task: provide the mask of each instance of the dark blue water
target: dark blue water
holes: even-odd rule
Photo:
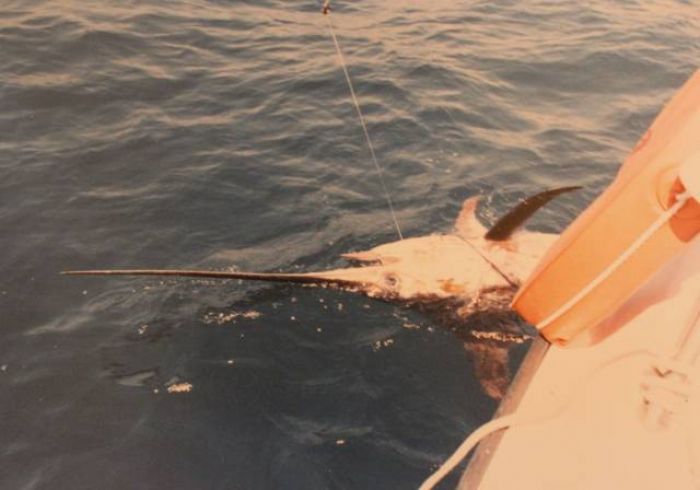
[[[224,268],[247,270],[316,270],[343,264],[337,255],[395,239],[394,230],[317,1],[155,0],[135,1],[4,0],[0,7],[0,483],[2,489],[330,489],[415,488],[472,429],[489,418],[497,403],[482,392],[461,341],[416,312],[334,291],[248,284],[142,279],[67,278],[57,275],[61,269],[126,266]],[[529,225],[541,231],[558,232],[607,185],[619,164],[663,104],[691,73],[700,58],[700,6],[697,2],[417,1],[335,1],[333,16],[404,233],[413,236],[449,229],[463,199],[479,193],[485,197],[480,214],[487,224],[523,196],[556,185],[582,184],[585,190],[554,202]],[[167,386],[189,382],[190,392],[168,393]]]

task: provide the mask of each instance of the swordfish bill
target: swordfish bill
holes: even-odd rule
[[[126,269],[122,270],[112,269],[104,270],[86,270],[64,271],[60,275],[81,276],[157,276],[162,277],[166,276],[200,278],[228,280],[247,280],[271,282],[283,282],[314,285],[319,284],[324,284],[342,286],[356,285],[355,281],[346,280],[333,276],[334,271],[329,271],[317,273],[276,273],[254,272],[219,271],[176,269]]]

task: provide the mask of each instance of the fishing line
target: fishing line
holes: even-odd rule
[[[373,144],[368,131],[367,127],[346,63],[330,17],[330,0],[325,0],[322,11],[326,20],[326,23],[335,47],[336,52],[348,85],[352,101],[353,101],[371,156],[373,162],[377,172],[380,183],[388,205],[392,220],[400,240],[404,239],[397,219],[392,200],[384,179],[383,170],[378,162]]]
[[[502,270],[487,256],[483,253],[470,241],[463,237],[458,235],[459,238],[463,241],[478,255],[489,264],[489,266],[505,280],[512,287],[516,288],[516,289],[520,287],[520,285],[517,281],[512,279]]]

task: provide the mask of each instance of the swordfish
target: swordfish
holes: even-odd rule
[[[64,271],[66,275],[109,276],[168,276],[284,282],[335,288],[364,294],[369,297],[410,306],[429,314],[464,341],[466,350],[471,353],[477,377],[488,395],[497,398],[502,396],[509,381],[508,350],[502,345],[509,336],[502,333],[517,334],[522,327],[516,315],[510,308],[511,301],[522,281],[526,279],[544,253],[559,235],[518,230],[536,211],[560,194],[581,188],[575,185],[544,191],[523,200],[487,230],[475,215],[479,198],[473,197],[465,200],[452,232],[408,238],[380,245],[366,251],[347,253],[341,257],[360,266],[307,273],[291,273],[153,269],[89,270]]]

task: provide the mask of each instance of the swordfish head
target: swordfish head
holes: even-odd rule
[[[558,195],[579,187],[565,187],[540,193],[525,200],[503,217],[489,230],[482,225],[475,214],[479,198],[470,198],[465,201],[451,233],[422,236],[383,244],[366,251],[343,254],[343,257],[362,266],[328,271],[314,276],[337,281],[340,287],[361,292],[374,298],[416,305],[447,304],[454,308],[452,317],[465,318],[479,311],[499,309],[506,311],[520,283],[527,278],[545,251],[552,245],[558,235],[516,230],[539,208]]]
[[[466,199],[451,233],[422,236],[384,244],[367,251],[343,254],[343,257],[359,266],[311,273],[262,273],[186,270],[160,270],[148,269],[68,271],[66,275],[142,275],[200,277],[298,283],[331,287],[362,293],[374,298],[412,304],[450,301],[460,307],[459,315],[467,315],[484,308],[492,308],[494,299],[502,307],[506,307],[520,282],[527,277],[540,257],[552,243],[556,235],[529,232],[515,232],[534,212],[559,194],[573,190],[579,187],[564,187],[543,192],[526,199],[503,217],[489,230],[482,226],[475,213],[479,198]]]

